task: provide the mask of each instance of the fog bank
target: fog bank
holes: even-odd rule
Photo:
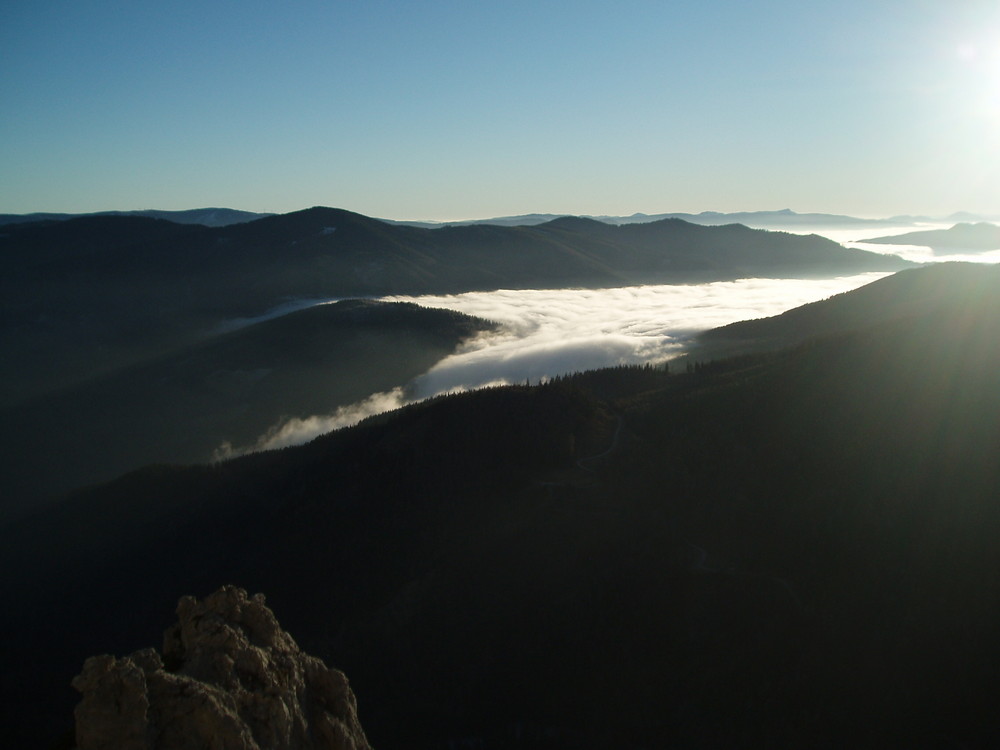
[[[368,416],[441,394],[500,384],[539,382],[558,375],[609,366],[663,362],[682,353],[685,341],[697,332],[741,320],[776,315],[788,309],[860,287],[888,274],[871,273],[828,279],[749,279],[692,285],[637,286],[610,289],[530,290],[503,290],[452,295],[394,296],[385,299],[453,310],[499,322],[500,330],[476,337],[403,388],[370,396],[362,402],[338,409],[334,414],[290,419],[272,427],[251,446],[236,448],[226,444],[217,451],[216,458],[304,443],[325,432],[354,424]]]

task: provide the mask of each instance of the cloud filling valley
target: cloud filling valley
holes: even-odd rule
[[[500,323],[499,330],[479,335],[405,386],[371,396],[356,404],[341,407],[332,414],[288,419],[272,427],[251,446],[234,448],[226,443],[215,453],[218,458],[304,443],[326,432],[355,424],[369,416],[442,394],[494,385],[543,381],[554,376],[607,366],[664,362],[680,354],[692,334],[736,321],[768,316],[862,286],[886,274],[872,273],[828,279],[748,279],[691,285],[638,286],[607,289],[527,290],[504,290],[451,295],[383,298],[454,310]]]

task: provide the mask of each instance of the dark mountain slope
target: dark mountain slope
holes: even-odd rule
[[[989,747],[1000,731],[988,699],[1000,688],[995,671],[1000,655],[991,634],[1000,622],[1000,560],[994,540],[1000,529],[1000,462],[994,449],[1000,439],[1000,403],[993,374],[1000,361],[996,332],[1000,311],[995,303],[990,309],[898,321],[868,332],[815,343],[771,361],[725,373],[702,372],[706,390],[687,403],[646,401],[631,424],[642,437],[668,448],[661,483],[672,488],[685,525],[720,566],[735,565],[735,574],[773,581],[794,596],[807,620],[780,652],[797,663],[790,673],[759,671],[756,693],[770,677],[786,684],[757,698],[781,703],[777,725],[797,724],[802,745],[821,738],[835,746],[886,746],[893,745]]]
[[[994,386],[1000,355],[998,295],[971,300],[945,269],[938,280],[954,301],[911,310],[876,325],[816,339],[781,353],[708,365],[687,376],[628,368],[585,374],[541,387],[498,389],[436,400],[283,451],[251,456],[216,467],[148,469],[76,495],[67,505],[3,530],[0,564],[19,573],[4,582],[3,600],[18,603],[0,635],[21,648],[3,655],[4,702],[25,722],[40,705],[67,717],[73,694],[64,685],[86,655],[106,650],[122,653],[155,640],[164,609],[182,592],[204,593],[226,580],[264,591],[303,647],[350,673],[367,733],[375,746],[444,747],[464,739],[484,747],[642,747],[668,745],[690,747],[990,747],[1000,736],[993,698],[999,689],[1000,509],[1000,391]]]
[[[376,605],[417,571],[423,571],[450,539],[466,536],[469,521],[487,521],[475,496],[502,497],[540,467],[564,463],[577,439],[585,450],[606,438],[608,419],[585,399],[521,389],[512,391],[488,391],[406,410],[390,421],[378,420],[298,449],[251,456],[221,466],[186,469],[153,468],[125,477],[104,490],[85,492],[58,508],[4,530],[3,562],[18,560],[32,570],[31,576],[5,578],[3,594],[26,597],[2,626],[17,633],[27,653],[43,647],[53,629],[63,635],[39,656],[38,668],[26,679],[16,653],[4,652],[1,673],[24,711],[39,692],[31,689],[35,680],[57,690],[62,683],[57,669],[74,669],[80,649],[115,649],[118,640],[150,635],[158,626],[146,616],[146,604],[136,606],[135,587],[162,608],[162,596],[182,579],[191,585],[219,576],[221,566],[235,573],[248,565],[264,577],[250,586],[274,588],[284,579],[297,618],[311,610],[330,613],[342,606],[355,613]],[[325,593],[321,598],[302,596],[319,585]],[[63,626],[73,611],[76,624],[66,631]],[[268,525],[275,528],[273,542],[266,541]],[[293,503],[282,508],[276,497],[287,497]],[[344,586],[352,592],[349,599],[339,599]]]
[[[489,323],[448,311],[424,308],[411,304],[351,300],[302,310],[215,337],[170,355],[28,401],[0,412],[0,447],[4,468],[0,488],[4,513],[50,494],[64,492],[84,484],[108,480],[128,470],[150,463],[187,463],[208,461],[223,442],[248,446],[282,418],[326,415],[378,392],[402,386],[454,351],[461,341],[489,327]]]

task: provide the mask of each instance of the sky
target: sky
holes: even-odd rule
[[[259,2],[7,0],[0,5],[0,213],[225,207],[278,213],[324,204],[391,219],[453,220],[531,213],[609,214],[787,209],[868,216],[1000,212],[1000,4],[994,0],[765,0],[506,2],[366,0]]]

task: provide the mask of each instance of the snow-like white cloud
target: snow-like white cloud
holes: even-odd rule
[[[500,330],[479,335],[403,388],[374,394],[361,402],[338,409],[334,414],[292,419],[276,425],[249,447],[221,446],[216,458],[304,443],[325,432],[357,423],[368,416],[441,394],[498,384],[540,381],[562,374],[614,365],[665,361],[681,353],[685,341],[694,333],[740,320],[769,316],[870,283],[886,273],[873,273],[829,279],[749,279],[693,285],[640,286],[609,289],[531,290],[505,290],[448,295],[385,298],[462,312],[501,323]]]
[[[640,286],[598,290],[505,290],[454,295],[390,298],[459,311],[503,323],[501,331],[480,336],[438,364],[412,384],[413,391],[423,397],[458,388],[475,388],[487,383],[536,381],[561,374],[605,366],[663,361],[679,354],[686,339],[696,332],[740,320],[767,316],[858,287],[886,274],[874,273],[830,279],[806,280],[750,279],[694,285]]]
[[[213,460],[224,460],[248,453],[281,448],[305,443],[325,433],[355,424],[370,416],[398,408],[408,403],[400,387],[387,392],[376,393],[359,402],[338,408],[332,415],[315,415],[304,418],[289,418],[274,425],[250,446],[234,446],[226,441],[214,451]]]

